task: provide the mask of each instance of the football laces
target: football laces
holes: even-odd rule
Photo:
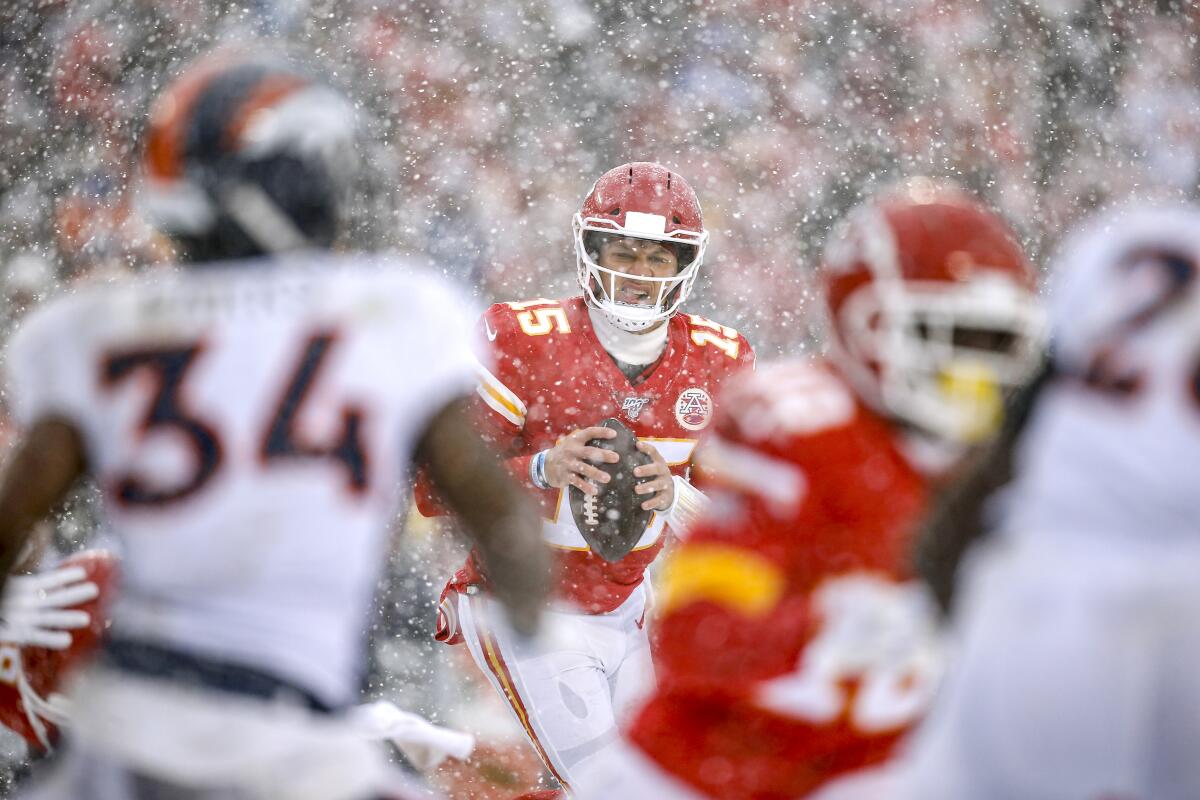
[[[597,495],[585,495],[582,507],[585,522],[589,525],[599,525],[600,520],[598,514]]]

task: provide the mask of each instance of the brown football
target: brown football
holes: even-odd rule
[[[640,507],[646,496],[636,494],[634,490],[641,479],[635,477],[633,471],[635,467],[651,462],[651,457],[636,448],[637,438],[630,429],[617,419],[609,418],[599,424],[617,431],[617,436],[610,439],[592,439],[587,445],[617,452],[621,459],[615,463],[603,463],[594,465],[611,476],[608,484],[597,484],[600,493],[591,497],[573,485],[568,488],[569,501],[574,520],[591,550],[607,561],[614,562],[624,558],[639,541],[654,513]]]

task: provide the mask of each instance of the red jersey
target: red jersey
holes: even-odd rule
[[[931,612],[909,575],[910,545],[926,500],[927,484],[898,447],[898,432],[858,402],[841,377],[823,364],[785,362],[735,380],[723,395],[714,428],[697,457],[697,476],[705,479],[713,505],[664,566],[657,658],[658,688],[629,731],[631,740],[665,769],[711,797],[727,800],[797,800],[839,775],[882,762],[929,701],[938,665]]]
[[[588,613],[606,613],[619,607],[643,580],[645,570],[664,545],[665,525],[662,514],[655,514],[632,552],[618,562],[608,562],[591,552],[574,521],[565,489],[538,490],[530,481],[530,458],[575,429],[595,425],[609,417],[621,418],[639,439],[655,446],[676,474],[686,476],[699,435],[713,422],[714,398],[726,378],[755,359],[748,341],[736,331],[695,315],[681,313],[669,318],[666,348],[659,360],[631,382],[598,341],[582,296],[559,301],[543,299],[494,305],[483,314],[480,341],[489,341],[491,371],[481,368],[477,407],[479,428],[508,460],[509,471],[540,499],[544,515],[543,536],[556,552],[557,596]],[[483,582],[474,553],[450,583],[457,588]],[[436,510],[420,490],[417,503],[423,514]]]

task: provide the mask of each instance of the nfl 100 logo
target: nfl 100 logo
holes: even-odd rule
[[[630,420],[636,420],[642,410],[648,402],[650,398],[644,397],[630,396],[623,399],[622,404],[622,411]]]
[[[696,431],[705,428],[709,423],[712,415],[713,405],[711,397],[703,388],[693,387],[682,391],[675,405],[675,416],[680,425],[689,430]]]

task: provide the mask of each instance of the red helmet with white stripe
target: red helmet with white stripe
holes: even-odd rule
[[[589,192],[573,222],[579,282],[588,303],[599,310],[614,326],[631,331],[644,330],[673,315],[690,294],[700,268],[708,239],[697,196],[681,176],[658,164],[647,162],[633,162],[613,169],[602,175]],[[649,240],[667,245],[676,255],[678,266],[675,276],[648,277],[623,273],[598,264],[600,244],[605,236]],[[654,288],[652,303],[643,305],[618,302],[615,298],[617,279],[628,279],[651,284]]]
[[[820,274],[834,358],[866,402],[880,410],[944,439],[969,442],[986,436],[998,423],[1003,391],[1027,380],[1040,352],[1043,325],[1034,272],[1005,222],[958,188],[925,179],[916,179],[880,195],[852,211],[828,244]]]

